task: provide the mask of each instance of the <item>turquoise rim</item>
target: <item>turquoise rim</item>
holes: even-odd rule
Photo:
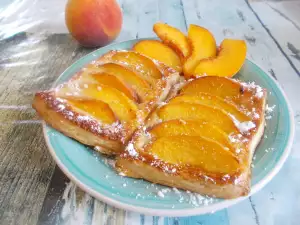
[[[124,201],[124,198],[129,198],[129,200],[134,197],[130,194],[126,194],[119,198],[117,189],[113,190],[107,185],[98,182],[97,180],[83,172],[68,156],[64,150],[64,146],[61,146],[59,140],[53,134],[60,133],[49,127],[44,124],[43,126],[46,141],[50,151],[59,166],[68,177],[84,190],[95,197],[108,203],[116,207],[122,208],[127,210],[136,211],[147,214],[169,216],[185,216],[205,213],[218,210],[227,207],[240,201],[247,197],[243,197],[232,200],[227,200],[217,199],[215,203],[204,207],[194,208],[194,207],[178,209],[174,208],[159,207],[151,208],[143,202],[135,202],[132,205],[130,201]],[[279,170],[288,156],[290,151],[294,133],[294,125],[292,111],[286,98],[283,92],[274,79],[268,75],[255,64],[247,59],[245,65],[250,66],[254,73],[259,75],[259,77],[263,79],[264,83],[270,85],[268,89],[276,98],[281,103],[278,112],[276,124],[276,133],[280,124],[282,130],[286,131],[281,134],[281,138],[277,140],[279,152],[277,150],[274,160],[266,165],[264,171],[259,171],[259,175],[254,178],[252,182],[252,189],[250,195],[252,195],[270,181]],[[75,73],[86,64],[97,58],[105,52],[114,49],[126,49],[141,39],[119,43],[104,47],[93,52],[80,59],[72,65],[59,77],[54,86],[69,79]],[[102,186],[101,192],[94,186]],[[264,155],[260,160],[264,161]]]

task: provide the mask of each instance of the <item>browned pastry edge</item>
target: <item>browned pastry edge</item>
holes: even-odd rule
[[[114,126],[105,126],[95,119],[91,117],[87,120],[78,119],[78,117],[84,118],[85,115],[79,112],[66,103],[63,99],[56,96],[56,89],[37,93],[36,94],[33,101],[33,107],[42,119],[46,121],[46,123],[68,136],[86,145],[97,147],[96,150],[109,155],[116,155],[120,154],[133,133],[137,128],[146,118],[151,111],[162,101],[166,98],[170,90],[180,77],[176,71],[159,62],[154,62],[157,67],[161,72],[163,76],[156,84],[154,97],[145,103],[139,104],[138,119],[137,124],[130,124],[124,128],[124,124],[119,123],[115,123]],[[73,76],[66,82],[64,84],[78,80],[83,75],[87,76],[89,69],[84,69],[93,64],[88,64]],[[112,62],[108,60],[103,61],[103,56],[96,62],[102,64]],[[106,54],[112,54],[115,51],[112,51]],[[61,88],[63,85],[59,85]]]
[[[265,121],[264,114],[267,94],[266,90],[263,90],[263,96],[259,102],[258,110],[260,118],[253,121],[256,125],[256,128],[252,130],[246,137],[249,140],[245,144],[246,148],[244,154],[241,154],[242,160],[245,164],[240,166],[241,168],[239,172],[235,174],[212,174],[204,171],[200,168],[190,168],[184,166],[180,167],[168,164],[154,158],[149,154],[142,150],[146,142],[147,137],[143,137],[143,133],[148,129],[147,128],[137,131],[134,135],[131,142],[133,146],[139,146],[135,149],[138,154],[130,154],[127,149],[117,159],[116,167],[118,171],[126,176],[137,178],[142,178],[152,182],[195,192],[221,198],[234,198],[247,195],[250,191],[251,181],[251,164],[253,155],[264,133]],[[149,119],[155,121],[149,121],[151,125],[159,123],[159,118],[150,116]],[[176,95],[176,90],[172,95]],[[174,172],[169,172],[175,169]]]
[[[185,167],[181,168],[175,166],[171,167],[164,163],[159,164],[154,161],[148,161],[139,157],[135,157],[124,153],[118,156],[116,166],[118,171],[126,176],[145,179],[151,182],[191,191],[198,193],[220,198],[224,198],[229,199],[247,195],[250,191],[251,181],[251,163],[254,152],[260,140],[264,130],[264,121],[262,121],[261,125],[258,129],[257,135],[253,139],[249,147],[249,154],[248,152],[249,161],[248,165],[242,166],[239,174],[228,175],[220,174],[208,174],[198,169]],[[177,172],[171,172],[174,167]],[[169,172],[165,172],[168,167]]]
[[[68,136],[86,145],[93,146],[99,146],[107,150],[103,153],[111,154],[115,154],[121,152],[124,148],[124,143],[125,133],[120,124],[118,129],[113,130],[110,128],[103,128],[99,122],[92,118],[88,118],[88,120],[83,120],[77,117],[83,116],[76,112],[69,106],[60,99],[55,97],[54,92],[40,92],[35,95],[33,102],[33,107],[37,112],[42,119],[46,121],[46,123]]]

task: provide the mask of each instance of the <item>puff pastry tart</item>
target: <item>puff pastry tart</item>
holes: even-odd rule
[[[155,32],[161,40],[143,40],[136,43],[131,51],[110,51],[86,66],[68,81],[51,90],[37,93],[33,102],[33,106],[41,117],[50,125],[66,135],[103,153],[116,156],[116,170],[126,176],[145,179],[152,182],[222,198],[234,198],[248,194],[250,190],[252,156],[263,134],[265,119],[264,114],[267,96],[266,91],[253,83],[245,83],[232,78],[242,66],[246,57],[246,43],[242,40],[225,39],[218,47],[212,34],[207,29],[191,24],[187,37],[177,29],[165,24],[158,23],[153,26]]]
[[[188,190],[221,198],[233,198],[249,194],[250,188],[252,156],[264,132],[264,113],[266,97],[266,91],[253,84],[246,84],[229,78],[210,76],[193,79],[184,85],[167,100],[166,104],[162,104],[153,111],[147,120],[145,126],[137,131],[125,151],[117,159],[117,169],[127,176],[146,179],[152,182]]]
[[[180,78],[179,73],[165,65],[136,52],[132,51],[110,51],[97,60],[88,65],[75,75],[67,82],[60,85],[52,90],[36,93],[33,103],[33,106],[41,117],[51,126],[68,136],[77,140],[82,143],[93,147],[103,153],[115,155],[121,152],[134,131],[141,125],[149,113],[158,103],[166,98],[171,88]]]

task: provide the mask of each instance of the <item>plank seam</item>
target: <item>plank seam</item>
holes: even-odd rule
[[[160,13],[159,0],[156,1],[157,13],[157,21],[160,21]]]
[[[260,224],[257,212],[255,206],[252,201],[252,199],[253,198],[249,197],[249,202],[250,200],[251,207],[254,213],[255,217],[255,221],[257,225],[261,225]]]
[[[185,27],[186,29],[186,31],[188,31],[187,20],[186,22],[186,17],[183,5],[183,0],[180,0],[180,4],[183,14]]]
[[[299,77],[300,77],[300,73],[296,67],[288,56],[281,47],[277,40],[275,38],[267,27],[262,21],[261,19],[255,11],[251,6],[248,0],[245,0],[246,4],[248,7],[252,12],[259,22],[269,35],[274,42],[277,47],[284,56],[289,63],[290,65],[294,70]]]
[[[268,3],[266,3],[268,6],[282,17],[293,24],[294,25],[296,29],[300,31],[300,27],[291,19],[279,10],[273,7]]]
[[[274,79],[277,80],[278,80],[276,75],[274,71],[272,70],[274,69],[270,69],[269,72]]]

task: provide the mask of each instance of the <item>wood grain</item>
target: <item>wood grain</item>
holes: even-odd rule
[[[300,21],[300,12],[299,14],[300,6],[300,2],[294,2],[294,4],[288,3],[290,4],[285,4],[260,2],[258,3],[252,4],[253,9],[259,16],[265,25],[277,46],[282,52],[292,67],[300,78],[300,26],[297,21]],[[284,11],[285,5],[291,8],[298,9],[298,13],[290,13],[294,16],[287,16]],[[292,12],[294,11],[288,10]],[[290,18],[295,17],[292,19]]]
[[[56,166],[44,200],[43,203],[37,224],[38,225],[45,225],[60,224],[62,223],[61,212],[65,203],[63,199],[62,198],[66,185],[69,181],[69,180],[57,166]]]
[[[35,224],[37,220],[53,171],[55,164],[49,154],[42,135],[41,123],[31,107],[31,103],[34,93],[39,90],[49,88],[53,82],[63,70],[75,60],[90,50],[86,50],[79,48],[75,42],[67,35],[52,35],[41,41],[40,38],[24,33],[22,33],[7,40],[0,42],[0,93],[0,138],[0,224]]]
[[[183,4],[184,0],[175,0],[171,1],[165,0],[159,0],[158,8],[159,12],[159,20],[177,28],[184,32],[188,31],[187,30],[187,26],[185,16],[185,12],[183,9]],[[178,19],[173,19],[176,18]]]

